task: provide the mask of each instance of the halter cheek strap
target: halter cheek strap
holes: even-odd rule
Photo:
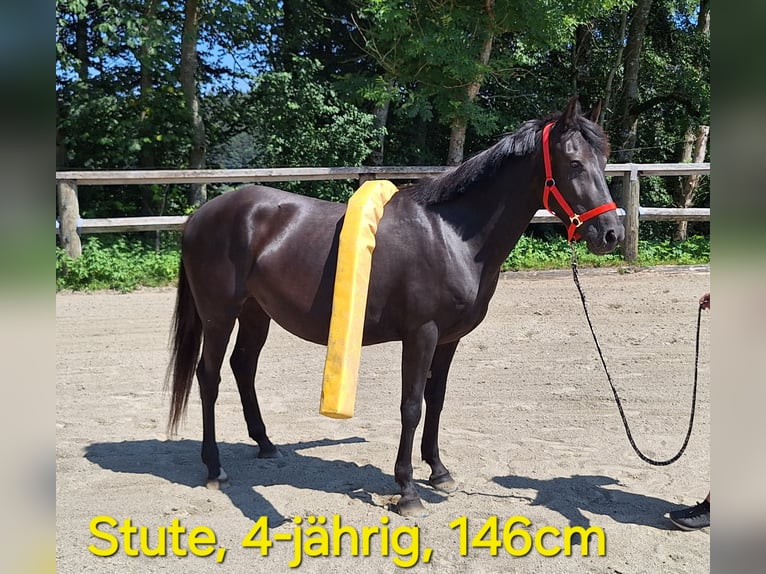
[[[558,189],[554,178],[553,177],[550,156],[550,148],[549,135],[555,121],[546,125],[543,130],[542,137],[542,143],[545,171],[545,178],[543,197],[543,203],[546,210],[553,214],[559,216],[549,207],[549,196],[552,193],[558,203],[564,211],[569,219],[569,223],[567,232],[569,242],[580,239],[577,229],[586,221],[608,211],[617,209],[616,203],[610,202],[597,207],[580,214],[576,214],[562,195]]]

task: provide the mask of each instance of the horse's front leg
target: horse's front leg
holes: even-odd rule
[[[447,379],[452,360],[460,340],[437,346],[434,354],[425,388],[426,411],[421,446],[421,454],[424,461],[428,463],[431,468],[430,484],[436,489],[446,492],[454,492],[456,484],[449,472],[440,459],[438,440],[440,415],[443,407]]]
[[[421,417],[423,399],[428,369],[431,363],[438,338],[438,329],[434,323],[426,323],[403,338],[402,367],[402,388],[401,411],[402,430],[395,467],[395,479],[402,491],[397,510],[403,516],[415,516],[425,514],[425,509],[413,481],[412,453],[414,434]]]

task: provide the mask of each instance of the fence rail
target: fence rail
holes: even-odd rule
[[[444,166],[361,166],[357,167],[329,167],[203,170],[60,171],[56,173],[59,218],[56,223],[61,243],[71,257],[78,257],[81,253],[80,234],[168,230],[182,230],[187,216],[170,216],[81,219],[77,191],[80,185],[119,185],[217,183],[261,183],[282,181],[357,180],[359,184],[371,179],[388,179],[396,181],[416,180],[444,173],[455,168]],[[638,226],[640,221],[710,221],[710,208],[659,208],[641,207],[639,203],[640,187],[639,178],[643,176],[673,176],[710,175],[710,163],[684,163],[638,164],[607,164],[605,171],[607,177],[623,177],[624,204],[619,211],[624,218],[626,233],[622,254],[629,263],[637,258]],[[559,220],[544,210],[538,210],[531,223],[551,223]]]

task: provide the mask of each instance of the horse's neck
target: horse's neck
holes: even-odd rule
[[[538,207],[534,186],[530,185],[530,173],[523,173],[523,167],[509,168],[497,177],[484,189],[468,190],[454,205],[455,218],[463,218],[460,231],[468,243],[472,258],[483,267],[485,273],[492,275],[498,271],[530,223]]]

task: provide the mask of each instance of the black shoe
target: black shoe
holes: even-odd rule
[[[686,531],[696,530],[710,526],[710,505],[709,501],[705,500],[696,505],[688,508],[682,509],[668,513],[667,517],[679,528]]]

